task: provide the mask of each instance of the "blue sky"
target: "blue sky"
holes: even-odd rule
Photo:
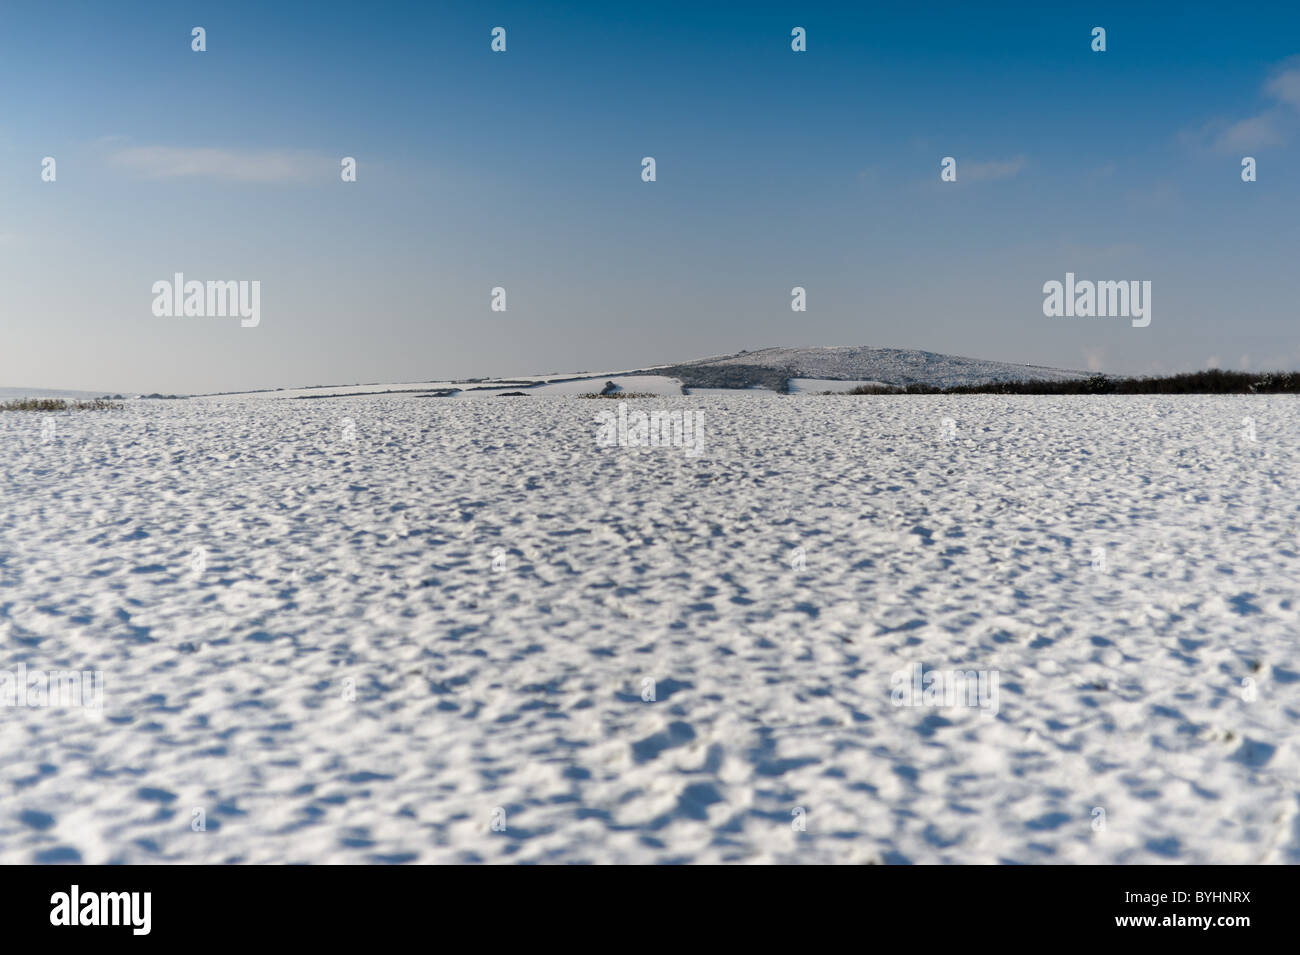
[[[1289,168],[1300,129],[1300,13],[1281,4],[1233,7],[1116,4],[960,6],[840,4],[53,3],[9,3],[0,9],[0,385],[177,392],[632,367],[772,345],[874,344],[1130,374],[1205,367],[1300,368],[1298,186]],[[1151,280],[1153,323],[1139,330],[1122,319],[1046,319],[1041,286],[1070,272],[1096,280]],[[260,280],[263,313],[256,329],[227,318],[155,318],[151,286],[179,271],[194,280]],[[941,157],[957,157],[958,182],[939,182]],[[790,288],[807,288],[808,312],[790,312]],[[358,182],[340,181],[341,157],[358,159]],[[1257,158],[1258,182],[1241,182],[1242,156]],[[792,27],[807,28],[808,52],[790,51]],[[507,288],[507,312],[489,310],[492,287]],[[657,182],[641,182],[641,157],[656,157]],[[492,27],[507,28],[507,52],[490,51]],[[191,27],[207,29],[207,52],[191,51]],[[1090,50],[1092,27],[1107,29],[1107,52]],[[42,157],[57,159],[57,181],[41,182]]]

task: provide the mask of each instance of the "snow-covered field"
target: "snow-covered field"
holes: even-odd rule
[[[821,394],[829,392],[847,392],[859,387],[870,385],[875,386],[888,387],[887,383],[870,380],[845,380],[823,379],[793,378],[788,381],[788,386],[790,393],[799,394],[807,393],[814,394]]]
[[[0,707],[0,862],[1013,862],[1166,863],[1300,862],[1300,420],[1293,397],[830,397],[741,394],[627,402],[627,408],[702,411],[702,450],[598,445],[596,416],[623,403],[558,397],[455,402],[401,395],[304,401],[237,398],[134,402],[120,413],[0,414],[0,694],[6,672],[103,671],[103,707]],[[896,672],[984,671],[988,706],[895,706]]]
[[[665,396],[677,396],[682,394],[681,382],[664,376],[612,373],[539,376],[525,376],[507,379],[481,379],[473,381],[442,381],[318,386],[309,388],[282,389],[221,396],[231,398],[292,399],[319,399],[334,397],[428,394],[441,391],[453,391],[449,397],[459,400],[492,397],[505,393],[524,391],[530,396],[552,397],[599,393],[607,381],[612,380],[622,391]]]

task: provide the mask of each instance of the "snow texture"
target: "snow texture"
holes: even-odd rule
[[[104,708],[0,707],[0,862],[289,862],[1300,863],[1300,664],[1296,654],[1300,421],[1293,397],[875,397],[738,395],[612,401],[554,397],[460,401],[398,395],[305,401],[227,398],[131,402],[119,412],[1,415],[0,669],[103,671]],[[598,414],[615,406],[704,413],[704,451],[597,444]],[[920,664],[926,669],[997,673],[997,708],[894,705],[892,676]],[[884,380],[876,365],[853,377]]]

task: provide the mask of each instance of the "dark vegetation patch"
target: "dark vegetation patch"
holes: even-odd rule
[[[575,396],[584,399],[651,399],[663,397],[659,395],[651,393],[621,392],[609,393],[591,393],[586,393]]]
[[[1213,369],[1165,376],[1127,378],[1099,375],[1065,381],[1007,381],[944,387],[915,383],[902,386],[865,385],[840,394],[865,395],[943,394],[948,395],[981,394],[1032,395],[1143,394],[1267,394],[1300,392],[1300,373],[1288,372],[1253,373]]]
[[[746,389],[754,386],[766,388],[782,394],[788,393],[788,380],[792,377],[797,377],[792,370],[754,365],[735,364],[719,365],[700,365],[684,364],[645,370],[637,373],[664,376],[679,379],[685,387]]]
[[[103,399],[81,400],[22,398],[0,403],[0,411],[28,411],[51,412],[91,410],[93,411],[116,410],[123,408],[123,404]]]

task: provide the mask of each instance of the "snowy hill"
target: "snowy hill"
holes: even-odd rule
[[[764,387],[781,390],[784,383],[792,378],[831,381],[870,381],[893,385],[921,383],[937,386],[971,385],[997,381],[1032,380],[1056,381],[1084,377],[1087,373],[1047,367],[983,360],[916,350],[859,346],[830,347],[776,347],[695,361],[654,369],[658,373],[682,379],[687,387]]]
[[[509,377],[297,387],[244,393],[252,397],[279,399],[419,394],[442,398],[486,398],[515,393],[536,397],[569,397],[601,391],[611,380],[619,391],[666,396],[734,391],[808,393],[847,390],[859,384],[907,385],[915,382],[937,386],[967,385],[1001,381],[1056,381],[1087,377],[1086,372],[978,359],[915,350],[861,346],[778,347],[631,370],[517,375]]]

